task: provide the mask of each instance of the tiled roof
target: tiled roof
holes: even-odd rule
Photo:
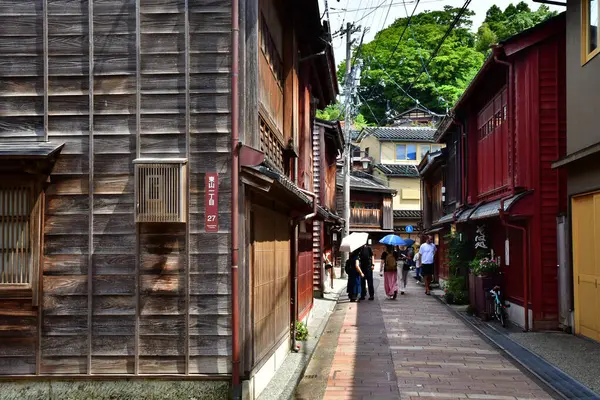
[[[493,217],[499,215],[499,209],[503,200],[499,199],[497,200],[483,204],[476,208],[474,212],[470,215],[469,220],[475,220],[488,218]],[[504,205],[504,212],[509,211],[511,206],[517,202],[522,198],[531,193],[530,191],[528,192],[524,192],[517,194],[510,198],[505,200]]]
[[[264,165],[260,165],[256,167],[251,167],[255,170],[261,173],[274,179],[283,187],[291,193],[295,195],[300,199],[307,204],[312,204],[313,200],[299,189],[290,179],[276,171]]]
[[[359,171],[356,171],[351,174],[350,179],[350,187],[355,190],[362,191],[380,192],[387,193],[396,193],[396,190],[390,188],[375,180],[374,177]],[[344,180],[342,172],[338,172],[337,178],[336,182],[338,187],[343,187]]]
[[[374,166],[387,176],[414,177],[418,177],[419,175],[418,171],[416,166],[412,165],[383,164],[378,164]]]
[[[394,210],[393,213],[394,219],[420,219],[422,216],[422,211],[420,210]]]
[[[436,129],[432,127],[401,126],[394,127],[369,127],[364,129],[360,137],[373,136],[382,141],[400,141],[423,142],[433,142]]]

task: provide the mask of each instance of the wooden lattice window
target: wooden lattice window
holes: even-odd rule
[[[283,88],[283,60],[277,49],[275,42],[268,27],[267,21],[264,15],[261,14],[260,23],[260,46],[262,51],[266,58],[270,68],[274,75],[279,86]]]
[[[270,163],[270,164],[281,172],[285,172],[284,167],[283,145],[281,137],[274,131],[262,117],[260,117],[260,127],[261,149],[264,153],[266,158]]]
[[[37,288],[40,260],[41,224],[42,197],[35,190],[35,185],[27,183],[13,184],[5,184],[0,186],[0,241],[1,245],[0,276],[0,295],[15,294],[30,296],[34,298],[34,304],[37,304]]]
[[[184,159],[168,160],[141,159],[136,161],[136,196],[137,200],[136,209],[136,222],[186,222],[187,204],[186,162]]]

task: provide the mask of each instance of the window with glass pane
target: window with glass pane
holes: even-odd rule
[[[421,159],[423,159],[426,155],[431,150],[430,145],[420,145]]]
[[[593,52],[597,48],[598,44],[598,0],[588,0],[589,7],[588,18],[588,53]]]
[[[415,145],[407,145],[407,160],[416,160],[417,154],[417,146]]]
[[[396,145],[396,160],[406,160],[406,153],[407,153],[406,149],[406,145],[401,144],[397,144],[399,145]]]
[[[600,52],[599,43],[599,31],[598,26],[600,17],[599,13],[598,0],[582,0],[582,28],[581,32],[582,48],[582,63],[586,63],[588,61]]]
[[[432,152],[436,152],[440,150],[441,150],[442,146],[440,145],[432,145]]]
[[[0,239],[2,256],[0,262],[0,287],[5,286],[15,286],[27,285],[31,283],[30,264],[31,245],[30,240],[30,226],[31,192],[29,187],[20,187],[0,188]]]

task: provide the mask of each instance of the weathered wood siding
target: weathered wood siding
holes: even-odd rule
[[[47,374],[226,374],[230,367],[230,287],[229,266],[230,196],[229,152],[230,130],[230,0],[105,0],[83,1],[53,0],[1,0],[0,5],[0,142],[23,140],[47,140],[67,143],[53,171],[46,195],[42,291],[41,304],[37,309],[22,301],[0,299],[0,375]],[[187,224],[135,225],[134,220],[134,188],[133,159],[141,157],[185,157],[189,159],[189,212]],[[204,233],[204,177],[206,172],[219,172],[219,233]]]
[[[322,155],[324,147],[324,128],[318,125],[314,125],[312,132],[313,169],[314,173],[313,179],[314,191],[317,195],[316,200],[321,207],[324,197],[324,188],[322,184],[323,176],[322,176],[324,161]],[[323,252],[322,244],[323,242],[322,237],[324,233],[325,225],[322,221],[316,220],[313,223],[313,235],[312,239],[313,247],[313,290],[321,290],[322,273],[322,256]]]

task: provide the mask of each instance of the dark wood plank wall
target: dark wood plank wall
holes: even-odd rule
[[[230,0],[117,0],[72,1],[66,0],[1,0],[0,5],[0,142],[19,140],[50,140],[66,144],[53,172],[46,196],[42,303],[38,310],[25,302],[0,299],[0,374],[222,374],[230,370],[230,298],[229,249],[231,181],[229,171],[230,113]],[[134,190],[133,159],[140,157],[187,157],[189,161],[189,223],[135,226],[134,219]],[[204,177],[206,172],[219,172],[219,233],[204,233]]]

